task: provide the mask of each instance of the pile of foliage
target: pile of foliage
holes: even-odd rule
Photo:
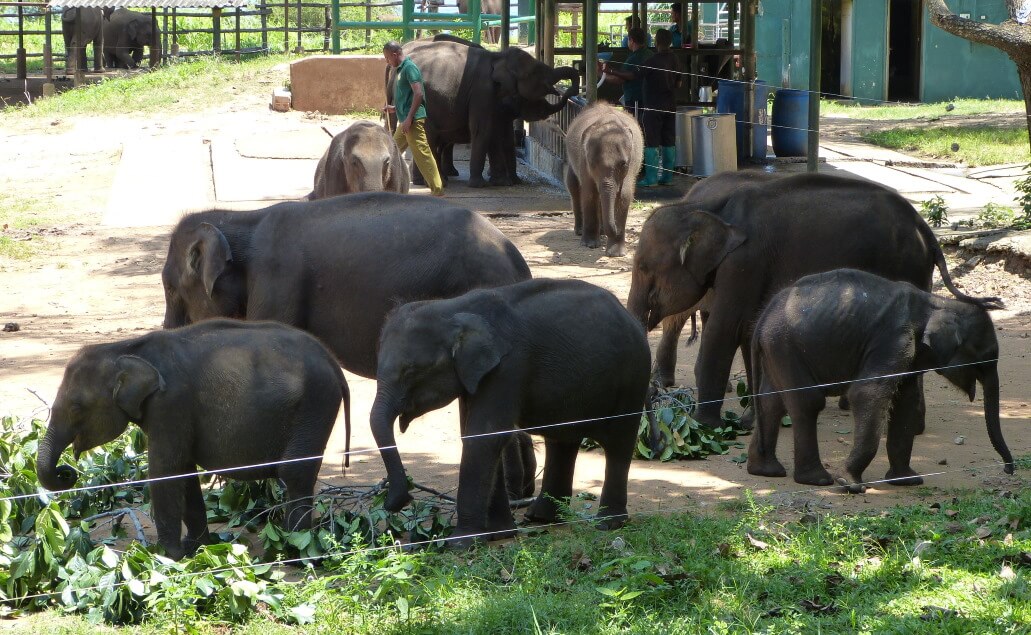
[[[724,411],[722,417],[724,426],[714,428],[705,427],[693,418],[697,403],[692,388],[675,387],[668,389],[657,389],[650,402],[650,411],[643,414],[640,420],[635,458],[664,461],[698,459],[711,455],[727,455],[732,448],[743,448],[744,444],[737,440],[738,435],[748,433],[741,429],[739,416],[729,411]],[[656,419],[662,437],[658,451],[653,451],[650,444],[651,430],[650,419],[653,415]],[[749,400],[746,383],[739,381],[736,390],[741,406],[747,407]],[[585,438],[582,445],[586,448],[598,447],[594,441]]]
[[[242,621],[258,609],[289,624],[310,621],[315,611],[310,601],[285,601],[295,596],[278,565],[285,561],[310,567],[317,563],[327,572],[373,567],[411,568],[414,561],[393,546],[400,539],[430,543],[449,534],[454,503],[441,496],[419,499],[403,514],[389,514],[383,507],[385,486],[325,489],[316,496],[316,525],[309,531],[286,532],[277,525],[286,505],[285,490],[278,481],[228,481],[206,493],[209,525],[223,524],[225,530],[214,535],[223,542],[202,547],[196,554],[177,563],[163,556],[159,546],[147,544],[136,513],[148,511],[147,488],[140,481],[147,477],[146,438],[135,426],[111,443],[83,454],[77,461],[67,452],[61,459],[79,472],[77,489],[57,497],[43,490],[36,477],[36,453],[46,427],[39,419],[20,425],[14,418],[4,417],[0,427],[0,615],[25,613],[57,605],[70,612],[82,612],[91,622],[134,623],[149,618],[188,622],[208,613],[229,621]],[[131,517],[139,538],[121,552],[115,548],[126,535],[124,520]],[[260,542],[265,556],[254,559],[248,548],[251,542]],[[374,600],[383,595],[381,579],[367,592]]]

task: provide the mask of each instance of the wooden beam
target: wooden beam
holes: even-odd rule
[[[598,58],[598,16],[599,4],[598,0],[584,0],[584,11],[583,15],[584,25],[584,54],[586,94],[588,102],[593,102],[597,100],[599,75],[597,66]]]

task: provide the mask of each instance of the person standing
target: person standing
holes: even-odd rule
[[[671,46],[674,48],[681,48],[691,45],[693,36],[693,22],[688,20],[686,31],[683,26],[683,20],[682,7],[680,3],[673,3],[671,6],[671,22],[673,23],[670,28],[672,39]]]
[[[623,63],[621,69],[617,69],[607,62],[602,64],[602,71],[609,82],[623,84],[623,107],[641,123],[642,91],[643,82],[641,74],[642,65],[651,57],[652,51],[645,46],[646,34],[643,29],[636,27],[629,30],[628,48],[631,52]]]
[[[394,40],[384,44],[383,54],[388,64],[396,70],[396,80],[393,106],[389,105],[384,108],[385,113],[395,112],[397,117],[397,128],[394,133],[394,140],[401,152],[410,146],[412,150],[413,160],[426,182],[433,196],[443,196],[443,184],[426,135],[425,124],[426,117],[424,81],[421,72],[413,61],[405,55],[400,44]]]
[[[676,149],[675,119],[676,107],[675,91],[681,81],[677,61],[670,49],[672,38],[670,30],[659,29],[655,37],[657,52],[644,63],[640,73],[643,78],[644,130],[645,147],[644,152],[644,177],[636,183],[638,187],[652,187],[656,185],[672,185],[675,165]]]

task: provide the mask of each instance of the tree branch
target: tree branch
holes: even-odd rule
[[[930,20],[934,25],[949,33],[968,40],[1004,50],[1011,57],[1026,56],[1031,45],[1031,27],[1021,25],[1014,21],[1009,20],[1001,24],[993,24],[960,17],[952,12],[947,6],[944,0],[928,0],[928,9]],[[1014,5],[1010,4],[1011,13],[1015,10]]]

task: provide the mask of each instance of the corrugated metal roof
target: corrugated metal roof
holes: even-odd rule
[[[126,8],[189,8],[242,7],[247,5],[249,0],[50,0],[48,6],[65,8],[80,7],[103,7]]]

